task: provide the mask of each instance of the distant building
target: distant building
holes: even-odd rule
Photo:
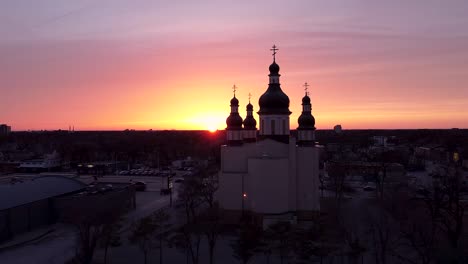
[[[302,100],[302,112],[298,120],[297,139],[290,135],[290,122],[289,97],[281,90],[280,83],[279,65],[274,61],[269,67],[269,87],[259,99],[259,132],[256,127],[257,123],[253,115],[253,105],[249,102],[246,107],[247,115],[243,120],[238,111],[239,101],[234,95],[230,102],[231,112],[226,121],[227,144],[221,147],[221,170],[219,174],[219,188],[217,193],[221,207],[234,218],[241,213],[251,212],[262,218],[265,225],[278,219],[289,220],[307,220],[320,210],[319,197],[319,151],[320,147],[315,145],[315,120],[311,113],[312,107],[306,84],[306,92]]]
[[[0,124],[0,136],[6,136],[11,133],[11,127],[5,124]]]
[[[123,168],[125,164],[121,162],[115,161],[101,161],[99,162],[94,162],[80,163],[74,164],[73,168],[74,167],[76,166],[77,173],[80,174],[88,174],[100,176],[112,174],[116,173],[116,170]]]
[[[380,146],[385,147],[387,146],[387,142],[388,138],[385,136],[373,136],[372,139],[375,147],[376,146]]]
[[[18,169],[23,172],[43,172],[52,171],[57,169],[60,168],[61,164],[61,159],[59,154],[55,151],[51,154],[45,155],[45,157],[41,159],[30,159],[22,161],[19,166]]]
[[[336,134],[341,134],[342,132],[342,126],[339,124],[334,126],[334,130]]]

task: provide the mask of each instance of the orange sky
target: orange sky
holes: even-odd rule
[[[429,1],[423,6],[398,0],[376,6],[372,1],[351,1],[340,4],[300,1],[293,7],[281,2],[274,4],[234,4],[224,0],[218,5],[167,4],[161,7],[153,1],[142,1],[132,5],[110,1],[78,1],[62,5],[52,1],[44,1],[40,5],[32,1],[27,5],[14,3],[0,4],[0,69],[0,123],[10,124],[14,130],[41,129],[66,129],[73,124],[77,130],[166,129],[224,129],[234,83],[239,87],[237,94],[241,105],[241,116],[245,116],[245,106],[251,93],[254,110],[258,111],[258,99],[268,86],[268,67],[272,60],[269,49],[273,43],[279,46],[277,61],[280,67],[282,89],[290,97],[291,127],[296,129],[304,83],[308,82],[317,129],[329,129],[339,123],[345,128],[468,128],[468,63],[468,20],[462,11],[468,4],[462,1],[454,1],[441,7],[438,1]]]

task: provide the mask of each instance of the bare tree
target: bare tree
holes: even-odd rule
[[[175,234],[171,239],[174,245],[185,250],[187,256],[190,256],[192,263],[197,264],[199,261],[199,251],[202,235],[199,224],[199,215],[203,200],[200,195],[200,190],[202,186],[202,182],[200,178],[194,176],[186,179],[183,183],[179,191],[179,198],[178,203],[183,209],[184,213],[183,217],[185,222],[183,226],[177,230]]]
[[[337,202],[337,207],[339,208],[341,204],[341,200],[342,201],[345,188],[345,181],[347,173],[347,169],[345,165],[337,162],[329,162],[327,166],[328,174],[330,178],[332,184],[333,190],[335,193],[335,198]]]
[[[272,251],[277,253],[280,257],[280,262],[283,263],[287,259],[290,252],[292,248],[293,241],[292,232],[293,229],[290,222],[285,222],[281,221],[273,224],[269,226],[265,232],[270,239],[270,241],[272,244]]]
[[[440,239],[444,236],[448,244],[449,250],[453,253],[446,253],[450,255],[466,255],[468,252],[463,252],[466,245],[461,245],[461,239],[466,233],[464,228],[465,214],[468,204],[462,199],[463,194],[462,189],[460,168],[452,164],[447,165],[440,165],[432,174],[434,182],[432,190],[423,193],[423,200],[429,213],[433,230],[432,232],[436,235],[436,239]]]
[[[115,192],[108,194],[80,197],[75,197],[68,199],[59,200],[57,206],[64,207],[62,210],[61,221],[74,225],[78,232],[78,246],[75,258],[79,263],[87,264],[92,262],[95,249],[99,241],[103,236],[105,228],[110,225],[114,225],[119,220],[125,209],[125,205],[129,199],[124,191],[120,192]]]
[[[144,257],[144,263],[147,264],[147,257],[149,252],[154,246],[154,234],[156,227],[153,222],[152,216],[148,216],[143,218],[136,222],[132,224],[131,228],[131,232],[129,238],[130,243],[137,244],[140,249],[143,253]]]
[[[120,222],[122,221],[120,220],[115,221],[117,222],[106,224],[103,228],[101,240],[101,244],[104,248],[104,264],[108,263],[107,262],[108,250],[110,246],[115,246],[120,245],[120,230],[122,226]]]
[[[231,248],[233,249],[233,256],[237,259],[243,264],[249,263],[253,256],[261,252],[262,244],[262,232],[261,228],[249,222],[245,222],[240,225],[238,236],[238,239],[234,240],[231,244]]]
[[[163,250],[165,242],[167,242],[169,234],[169,229],[171,225],[169,224],[170,216],[164,209],[161,209],[152,214],[152,222],[154,226],[155,239],[158,241],[159,255],[159,263],[162,264],[163,262]]]

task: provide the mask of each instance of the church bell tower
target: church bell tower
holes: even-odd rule
[[[260,108],[258,112],[260,119],[260,125],[259,138],[262,139],[268,138],[285,143],[289,143],[290,127],[290,119],[289,117],[291,113],[289,109],[289,98],[282,90],[280,84],[280,76],[279,72],[280,68],[276,61],[276,56],[277,48],[275,44],[271,50],[273,53],[273,62],[269,67],[270,74],[269,75],[269,83],[267,91],[259,98],[259,104]]]

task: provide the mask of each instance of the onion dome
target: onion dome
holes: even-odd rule
[[[270,84],[266,92],[260,97],[259,102],[260,109],[258,113],[261,114],[290,114],[289,107],[289,98],[281,89],[278,84]]]
[[[256,129],[256,125],[257,123],[255,119],[254,120],[253,116],[247,116],[243,123],[244,125],[244,129]]]
[[[253,111],[253,106],[249,101],[249,103],[246,108],[247,111]]]
[[[306,94],[302,99],[303,110],[301,114],[298,119],[298,125],[299,123],[298,129],[301,130],[315,130],[315,119],[311,113],[311,102],[310,97]]]
[[[226,120],[227,128],[230,129],[242,129],[243,120],[242,119],[238,113],[231,113],[227,119]]]
[[[253,109],[253,105],[249,102],[249,103],[246,108],[247,110],[247,115],[243,122],[244,128],[244,129],[251,130],[256,130],[256,125],[257,123],[255,119],[252,114]]]
[[[243,121],[238,112],[239,101],[238,100],[235,96],[231,99],[230,104],[231,108],[231,112],[227,119],[226,118],[227,129],[234,130],[242,129],[242,127]]]
[[[270,76],[275,75],[279,75],[279,72],[280,68],[278,64],[274,61],[273,62],[273,63],[269,66]]]
[[[260,109],[258,114],[278,114],[283,115],[285,114],[288,115],[292,113],[289,110],[289,102],[290,104],[289,98],[282,90],[279,83],[279,66],[274,62],[269,66],[270,74],[270,82],[268,88],[264,94],[259,98],[259,103]],[[271,78],[276,78],[275,81],[271,81]]]
[[[231,99],[230,104],[230,106],[239,106],[239,102],[237,98],[235,96]]]
[[[310,129],[314,130],[315,128],[315,118],[309,113],[310,114],[306,114],[302,113],[298,119],[298,123],[299,125],[298,129],[302,129],[306,130],[306,129],[310,130]]]

